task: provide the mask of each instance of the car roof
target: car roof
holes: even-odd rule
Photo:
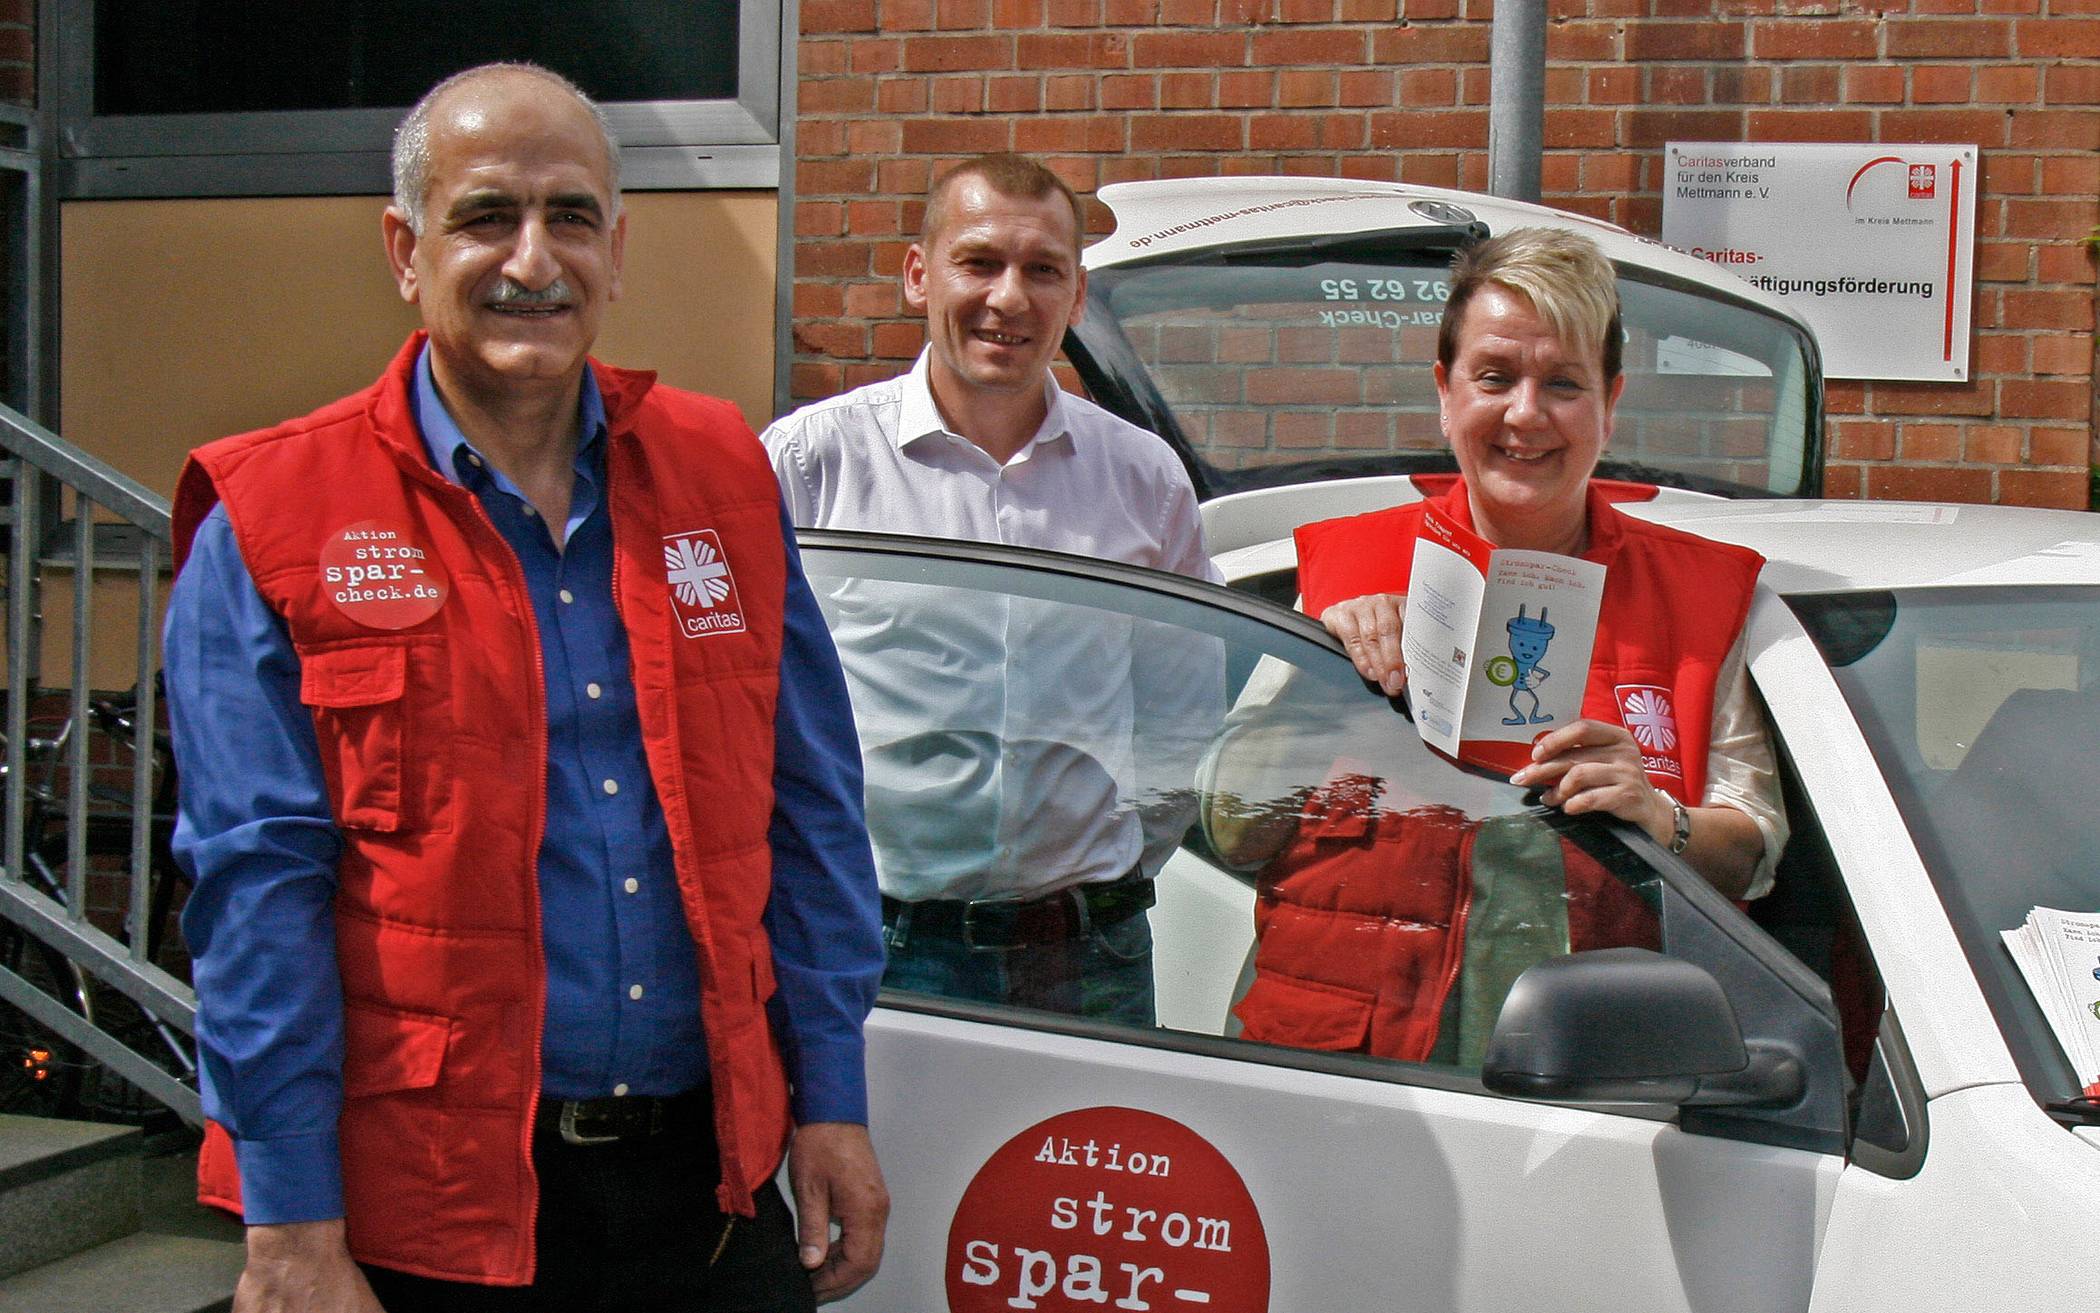
[[[1519,226],[1546,226],[1578,232],[1593,239],[1617,266],[1651,271],[1668,279],[1702,285],[1798,321],[1800,316],[1784,302],[1719,266],[1602,220],[1566,211],[1477,193],[1394,182],[1307,177],[1205,177],[1109,184],[1096,193],[1115,215],[1116,232],[1086,248],[1085,267],[1093,269],[1219,246],[1409,228],[1425,229],[1481,222],[1494,234]]]
[[[1774,499],[1698,500],[1685,499],[1622,506],[1626,512],[1709,538],[1748,546],[1768,558],[1762,582],[1783,594],[1952,585],[2100,585],[2100,517],[2090,512],[1937,503]]]

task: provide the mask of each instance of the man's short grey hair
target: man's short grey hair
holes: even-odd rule
[[[608,181],[611,193],[611,218],[616,218],[620,208],[620,153],[617,139],[604,109],[565,77],[540,65],[523,62],[492,62],[461,71],[433,86],[410,110],[395,130],[392,153],[393,203],[406,217],[411,232],[422,235],[430,158],[429,136],[431,115],[438,101],[451,91],[471,81],[498,74],[520,74],[544,79],[572,96],[590,113],[602,136],[608,162]]]

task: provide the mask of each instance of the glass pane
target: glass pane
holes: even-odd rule
[[[294,6],[250,0],[97,0],[95,9],[96,115],[230,113],[410,106],[438,80],[469,66],[496,60],[525,60],[557,70],[602,102],[733,99],[737,91],[738,15],[736,0],[606,0],[590,5],[464,0],[438,5],[373,0]]]
[[[1505,782],[1462,771],[1424,748],[1411,725],[1302,623],[1259,618],[1265,609],[1204,587],[1118,583],[1057,569],[809,548],[804,560],[845,662],[866,762],[870,819],[891,922],[891,988],[1094,1019],[1126,1031],[1172,1030],[1474,1068],[1508,985],[1525,966],[1572,949],[1659,943],[1650,873],[1615,874],[1560,835],[1559,822]]]
[[[2100,913],[2100,826],[2100,656],[2100,588],[1982,587],[1806,596],[1789,601],[1818,644],[1866,737],[2024,1076],[2040,1098],[2061,1099],[2075,1093],[2071,1072],[1999,934],[2021,926],[2034,906]]]
[[[1439,429],[1432,367],[1447,289],[1447,253],[1424,251],[1328,260],[1284,252],[1269,256],[1197,254],[1188,261],[1093,270],[1088,316],[1078,333],[1097,367],[1147,375],[1220,492],[1328,477],[1449,467]],[[1609,460],[1625,475],[1653,468],[1673,484],[1722,491],[1795,491],[1802,480],[1810,399],[1807,351],[1800,330],[1771,315],[1701,294],[1622,280],[1626,386]]]

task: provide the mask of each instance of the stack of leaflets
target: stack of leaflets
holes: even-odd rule
[[[2088,1096],[2100,1097],[2100,915],[2035,907],[2021,928],[2001,932],[2006,944]]]
[[[1499,549],[1447,516],[1432,502],[1425,509],[1415,548],[1402,631],[1412,710],[1423,741],[1446,755],[1507,774],[1528,764],[1534,740],[1581,717],[1606,572],[1602,565],[1555,553]]]

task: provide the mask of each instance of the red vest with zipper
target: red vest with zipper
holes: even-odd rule
[[[1292,843],[1262,871],[1258,886],[1256,979],[1236,1010],[1250,1040],[1423,1061],[1431,1052],[1462,961],[1478,823],[1447,807],[1374,814],[1377,782],[1343,774],[1312,795]],[[1582,714],[1633,731],[1654,785],[1691,806],[1702,801],[1717,676],[1747,617],[1761,558],[1754,552],[1626,516],[1593,484],[1586,499],[1590,544],[1583,557],[1608,569]],[[1296,532],[1303,610],[1313,616],[1350,597],[1407,591],[1422,502],[1308,525]],[[1651,942],[1653,918],[1625,886],[1565,840],[1561,848],[1571,950]],[[1437,502],[1445,513],[1471,529],[1470,501],[1462,480]]]
[[[174,510],[178,564],[204,514],[223,501],[249,571],[293,641],[343,843],[334,913],[347,1028],[340,1138],[350,1250],[360,1260],[444,1280],[525,1285],[534,1275],[537,1183],[530,1156],[546,986],[536,872],[546,801],[544,762],[546,726],[541,658],[522,566],[470,493],[434,472],[411,413],[411,376],[425,336],[416,333],[377,384],[301,419],[200,447],[183,472]],[[786,578],[777,486],[760,446],[732,406],[592,362],[607,414],[606,479],[614,542],[613,590],[630,646],[639,717],[697,959],[723,1177],[717,1195],[724,1210],[752,1213],[752,1190],[777,1171],[789,1129],[785,1072],[762,1006],[774,989],[771,949],[760,920],[770,890],[773,732]],[[360,524],[422,551],[447,593],[429,617],[396,629],[326,576],[322,553]],[[665,550],[705,529],[720,545],[744,628],[688,631],[672,602]],[[213,1125],[200,1161],[200,1198],[239,1208],[231,1140]]]

